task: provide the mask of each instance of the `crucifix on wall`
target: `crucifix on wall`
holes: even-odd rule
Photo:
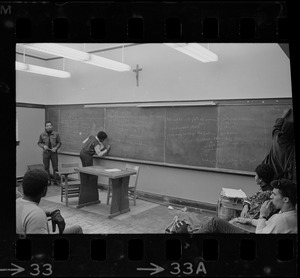
[[[143,69],[138,67],[140,66],[137,64],[136,69],[135,69],[132,71],[136,73],[137,86],[139,86],[139,71],[140,71]]]

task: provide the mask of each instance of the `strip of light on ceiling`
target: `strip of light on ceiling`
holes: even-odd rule
[[[16,70],[18,70],[26,72],[38,74],[45,75],[62,78],[70,78],[71,76],[72,75],[68,72],[54,69],[38,66],[24,63],[16,61],[15,66],[16,64]]]
[[[207,49],[208,48],[203,47],[197,43],[166,43],[164,44],[174,49],[194,58],[200,61],[205,63],[208,62],[213,62],[218,61],[218,56],[214,53]]]
[[[68,47],[52,43],[34,43],[32,44],[24,44],[25,48],[46,53],[61,57],[64,57],[73,60],[79,61],[93,65],[113,70],[120,71],[129,71],[132,69],[129,65],[112,60],[108,59],[92,54],[82,51],[78,50]]]

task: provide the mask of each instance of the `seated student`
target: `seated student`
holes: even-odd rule
[[[274,175],[274,170],[270,165],[266,164],[259,164],[255,169],[255,175],[254,179],[257,185],[261,186],[260,187],[259,191],[250,197],[245,199],[243,205],[243,209],[240,216],[246,218],[257,219],[259,216],[261,206],[266,200],[270,200],[270,196],[272,195],[272,187],[270,184],[273,179]],[[185,214],[179,217],[185,220],[188,226],[187,228],[189,232],[194,232],[202,227],[202,216],[196,214],[188,215]],[[270,217],[278,211],[272,205],[272,210],[269,216]],[[235,218],[229,221],[231,223],[237,220]]]
[[[255,233],[259,234],[260,233],[297,233],[297,213],[295,209],[297,194],[296,184],[289,180],[285,179],[271,181],[273,189],[273,193],[270,201],[265,201],[263,205],[261,206],[259,219],[240,218],[236,219],[239,223],[252,225],[256,227]],[[243,233],[244,231],[230,223],[217,217],[214,217],[204,225],[195,233]],[[178,221],[176,225],[176,230],[179,231],[187,232],[186,228],[187,224],[183,221]],[[271,211],[271,202],[274,206],[280,212],[273,215],[267,220],[268,217]]]
[[[16,199],[16,234],[50,234],[47,217],[51,217],[53,231],[54,233],[57,225],[60,233],[69,234],[77,234],[82,233],[82,228],[78,225],[65,229],[65,222],[60,213],[58,209],[53,212],[46,212],[38,206],[42,197],[46,196],[48,184],[48,176],[47,172],[41,169],[33,169],[25,173],[22,184],[23,190],[23,198]]]
[[[255,177],[254,177],[256,184],[260,186],[260,190],[250,197],[246,198],[243,203],[243,209],[240,216],[244,218],[259,219],[260,207],[265,201],[270,200],[272,193],[272,187],[270,183],[273,179],[275,174],[273,169],[270,165],[266,164],[259,164],[255,170]],[[271,204],[272,210],[269,216],[270,217],[278,211]],[[229,222],[235,221],[237,219],[233,219]]]

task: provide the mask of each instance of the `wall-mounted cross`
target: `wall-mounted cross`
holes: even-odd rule
[[[137,64],[136,69],[135,69],[132,71],[136,73],[137,86],[139,86],[139,71],[140,71],[143,69],[138,67],[140,66]]]

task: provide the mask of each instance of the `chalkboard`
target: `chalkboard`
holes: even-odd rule
[[[276,119],[281,116],[283,111],[289,106],[286,105],[266,105],[262,106],[219,106],[219,126],[217,150],[217,168],[238,169],[248,171],[254,171],[256,166],[260,163],[270,150],[271,146],[271,138],[272,128]]]
[[[111,145],[110,155],[113,156],[161,162],[164,162],[164,129],[165,109],[158,108],[156,109],[146,109],[133,107],[127,108],[120,107],[118,108],[106,108],[105,129],[109,137],[108,143]]]
[[[217,136],[218,129],[217,114],[217,107],[181,107],[167,108],[166,121],[166,139],[165,144],[166,148],[165,155],[165,162],[173,164],[196,165],[216,168],[216,162]]]
[[[84,107],[83,105],[53,106],[46,108],[47,119],[52,121],[56,130],[60,133],[62,143],[61,152],[79,153],[82,147],[82,141],[90,135],[96,135],[99,130],[107,131],[108,137],[107,143],[111,145],[109,156],[119,158],[153,162],[165,165],[182,165],[193,168],[198,167],[253,172],[255,168],[264,158],[270,150],[272,128],[276,118],[280,117],[285,109],[291,106],[291,101],[269,104],[255,103],[247,104],[245,100],[242,104],[230,104],[221,102],[217,105],[207,106],[161,107],[135,107],[131,106],[125,107]]]
[[[96,135],[98,131],[104,129],[104,108],[95,108],[85,109],[81,106],[68,106],[66,107],[61,107],[59,110],[51,108],[50,107],[48,115],[51,121],[53,117],[54,130],[58,130],[59,134],[61,138],[62,144],[60,151],[73,152],[79,153],[82,147],[82,141],[86,138],[91,135]],[[56,126],[57,118],[59,118],[59,122]],[[55,111],[57,115],[59,116],[55,115]],[[55,127],[59,127],[56,129]]]

